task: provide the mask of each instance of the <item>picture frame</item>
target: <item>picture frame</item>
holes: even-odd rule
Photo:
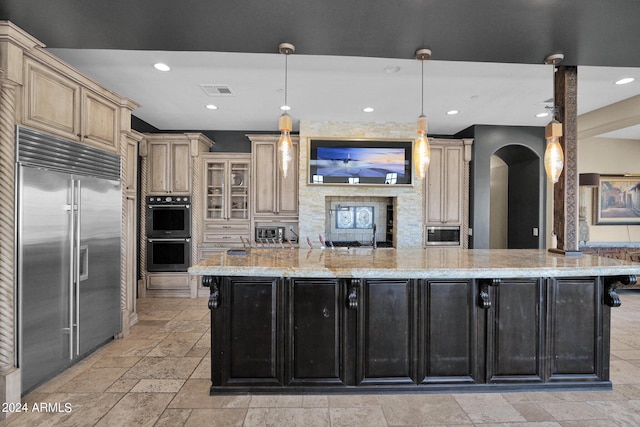
[[[600,185],[597,187],[593,198],[594,202],[594,223],[597,225],[636,225],[640,224],[640,174],[636,175],[600,175]]]

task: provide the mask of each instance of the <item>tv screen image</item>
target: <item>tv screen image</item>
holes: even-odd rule
[[[319,147],[317,151],[317,174],[320,175],[334,177],[362,177],[385,178],[388,173],[397,173],[399,177],[404,176],[405,170],[405,156],[404,149],[357,147]]]
[[[346,140],[311,140],[309,161],[310,182],[316,184],[411,184],[411,153],[412,141],[368,141]]]

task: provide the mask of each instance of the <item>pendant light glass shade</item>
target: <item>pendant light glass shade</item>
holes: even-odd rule
[[[279,123],[279,129],[281,133],[280,137],[277,143],[278,159],[278,166],[282,176],[287,179],[289,171],[293,163],[293,144],[290,135],[292,128],[292,118],[287,114],[285,113],[280,116]]]
[[[562,148],[559,142],[559,138],[563,135],[562,130],[562,124],[554,120],[545,127],[545,137],[547,140],[547,144],[544,156],[544,165],[547,176],[554,184],[557,183],[564,167],[564,157]]]
[[[282,177],[287,178],[293,163],[293,145],[290,134],[292,130],[292,118],[285,112],[280,116],[278,124],[281,134],[277,143],[278,165]],[[281,43],[279,46],[279,52],[285,56],[284,104],[281,108],[285,111],[289,109],[287,101],[288,66],[287,57],[295,51],[295,45],[288,43]]]
[[[423,179],[426,175],[430,162],[430,146],[427,135],[427,121],[425,116],[421,115],[418,120],[418,137],[414,143],[414,151],[413,153],[414,167],[419,178]]]
[[[427,135],[427,119],[424,113],[424,61],[431,57],[431,50],[427,49],[420,49],[416,51],[415,58],[421,61],[421,114],[418,119],[417,124],[417,132],[418,136],[414,143],[413,158],[414,166],[417,175],[420,179],[424,179],[430,163],[430,146]]]

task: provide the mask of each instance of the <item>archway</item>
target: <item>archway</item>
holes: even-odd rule
[[[540,217],[541,213],[540,204],[540,184],[539,175],[541,168],[541,160],[535,152],[526,146],[514,144],[505,146],[496,151],[491,157],[490,224],[490,248],[521,249],[527,248],[536,249],[540,247]]]

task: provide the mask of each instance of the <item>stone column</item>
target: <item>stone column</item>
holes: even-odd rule
[[[0,235],[0,403],[11,402],[20,402],[21,386],[20,372],[16,365],[15,331],[16,325],[14,321],[16,296],[14,291],[15,263],[14,255],[15,245],[15,206],[14,201],[15,187],[14,182],[15,162],[15,122],[16,94],[17,84],[4,78],[0,83]],[[0,420],[7,416],[7,412],[0,412]]]
[[[554,118],[563,124],[563,135],[560,141],[564,154],[564,168],[558,182],[554,186],[553,192],[554,198],[553,229],[557,236],[557,251],[569,255],[579,255],[578,236],[578,180],[577,157],[577,66],[559,66],[556,71],[554,82],[554,101],[557,108]]]

